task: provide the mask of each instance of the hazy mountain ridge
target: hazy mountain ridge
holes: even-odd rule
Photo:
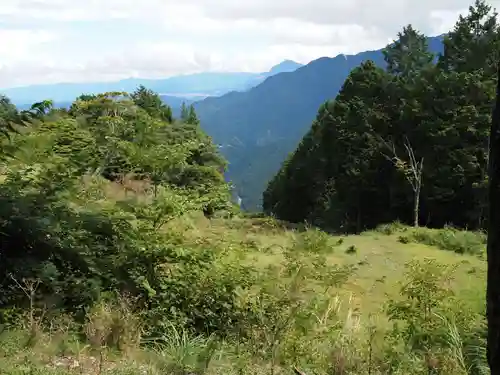
[[[271,68],[268,72],[260,73],[238,72],[209,72],[175,76],[163,79],[151,79],[131,78],[118,81],[85,83],[64,83],[33,85],[19,87],[0,89],[0,94],[7,95],[16,105],[23,105],[47,99],[51,99],[56,102],[70,102],[83,93],[90,94],[111,91],[133,92],[140,84],[159,93],[170,102],[175,103],[177,97],[187,98],[191,101],[208,96],[222,95],[235,90],[245,90],[257,85],[270,76],[285,71],[293,70],[303,65],[286,59],[281,63]]]

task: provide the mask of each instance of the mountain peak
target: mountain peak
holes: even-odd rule
[[[292,60],[284,60],[270,69],[269,74],[273,74],[272,75],[284,72],[291,72],[303,66],[303,64],[298,63]]]

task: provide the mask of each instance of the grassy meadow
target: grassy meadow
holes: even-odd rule
[[[333,236],[313,228],[287,225],[271,218],[242,216],[205,218],[201,213],[175,218],[161,228],[172,242],[187,249],[200,247],[210,248],[217,256],[207,275],[207,291],[193,289],[192,293],[207,293],[212,284],[236,286],[231,297],[241,309],[240,327],[228,327],[225,335],[195,333],[174,322],[162,330],[161,337],[145,337],[141,315],[133,301],[125,295],[87,310],[85,322],[81,327],[64,314],[54,314],[48,319],[42,310],[27,311],[23,318],[4,328],[0,336],[0,374],[229,374],[386,374],[415,374],[422,373],[459,374],[486,373],[483,338],[485,279],[485,234],[447,229],[408,228],[395,222],[358,235]],[[109,206],[129,200],[149,200],[141,188],[87,178],[76,200],[84,202],[91,198],[94,204]],[[19,282],[28,299],[38,286]]]

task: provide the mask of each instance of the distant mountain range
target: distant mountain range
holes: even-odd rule
[[[205,131],[212,137],[230,163],[227,176],[236,187],[237,194],[242,198],[242,206],[247,209],[254,210],[259,208],[262,194],[268,182],[278,170],[289,153],[293,151],[310,127],[320,105],[326,101],[335,97],[351,70],[367,60],[371,60],[381,67],[385,67],[382,50],[364,52],[354,55],[339,55],[333,58],[324,57],[313,61],[295,71],[272,75],[256,86],[245,92],[231,92],[219,97],[210,97],[194,103],[195,108]],[[441,53],[443,49],[442,36],[428,38],[429,48],[432,52]]]
[[[57,105],[61,103],[70,102],[83,93],[89,94],[110,91],[118,91],[133,92],[140,84],[161,94],[166,102],[174,107],[179,106],[181,102],[187,99],[191,102],[210,96],[222,95],[231,91],[247,90],[257,85],[270,76],[283,72],[293,71],[303,65],[293,61],[287,60],[271,68],[268,72],[260,73],[236,72],[210,72],[176,76],[164,79],[139,79],[134,78],[111,82],[81,83],[65,83],[34,85],[12,88],[0,89],[0,94],[6,95],[17,105],[25,105],[46,99],[52,99]]]

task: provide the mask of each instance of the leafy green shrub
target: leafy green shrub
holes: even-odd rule
[[[333,246],[330,242],[331,238],[327,233],[316,228],[307,228],[304,232],[297,234],[297,237],[293,247],[294,247],[295,251],[302,251],[308,253],[316,253],[329,252],[333,250]]]
[[[245,318],[245,307],[239,306],[236,300],[238,291],[244,290],[252,285],[255,278],[252,267],[226,262],[219,262],[216,258],[212,249],[196,248],[190,249],[164,246],[162,250],[165,261],[159,262],[160,266],[155,272],[149,271],[149,275],[137,273],[137,281],[144,284],[144,292],[148,292],[148,310],[145,317],[149,323],[148,328],[148,336],[157,337],[173,323],[198,332],[218,332],[223,335],[231,332],[240,320]],[[144,262],[148,260],[149,254],[145,256]]]
[[[139,319],[134,313],[131,305],[134,301],[123,297],[119,297],[108,301],[101,301],[93,306],[87,314],[87,320],[84,326],[84,329],[87,340],[95,347],[99,349],[104,347],[118,349],[122,351],[126,351],[139,346],[142,334],[142,324]]]
[[[84,211],[78,212],[66,205],[65,190],[71,184],[62,177],[56,178],[50,184],[52,173],[41,172],[39,177],[36,171],[20,170],[9,175],[4,183],[0,185],[0,227],[1,245],[3,260],[0,265],[1,272],[12,277],[4,278],[0,286],[1,293],[0,306],[24,306],[26,299],[22,292],[16,288],[13,280],[32,279],[41,280],[40,295],[46,301],[39,301],[52,307],[65,307],[77,309],[91,304],[98,296],[100,288],[112,284],[112,278],[110,265],[113,249],[111,245],[121,236],[120,229],[126,230],[118,217],[109,215],[105,216]]]
[[[401,235],[399,236],[398,237],[398,242],[402,243],[403,244],[407,244],[411,242],[410,238],[406,235]]]
[[[424,244],[437,247],[444,250],[447,250],[462,254],[466,253],[478,255],[485,252],[486,236],[483,232],[475,232],[463,230],[459,230],[451,227],[447,227],[442,229],[438,229],[418,228],[414,229],[410,232],[409,236],[413,241]]]
[[[356,254],[358,250],[356,246],[354,245],[350,245],[345,251],[346,254]]]
[[[440,229],[431,229],[423,227],[414,228],[406,226],[396,221],[395,223],[383,224],[377,227],[375,231],[388,235],[404,232],[404,234],[398,236],[398,241],[406,244],[412,242],[424,244],[431,246],[435,246],[441,249],[451,251],[462,254],[466,253],[480,255],[485,252],[486,236],[483,232],[470,231],[458,229],[451,227],[447,227]]]
[[[150,335],[171,321],[194,330],[208,332],[229,330],[243,313],[234,303],[236,290],[250,285],[253,279],[251,269],[238,264],[219,263],[215,249],[181,246],[173,234],[160,232],[156,223],[164,215],[178,215],[186,208],[168,205],[168,210],[155,212],[153,205],[145,206],[137,205],[127,213],[116,206],[100,207],[90,202],[85,208],[76,206],[66,196],[68,190],[52,191],[44,187],[42,182],[32,182],[29,189],[22,189],[22,179],[18,180],[19,175],[15,173],[0,185],[1,217],[10,218],[1,222],[3,261],[0,266],[2,271],[20,280],[26,278],[40,280],[40,287],[37,303],[65,309],[81,315],[85,309],[99,302],[105,292],[126,291],[139,298],[137,307],[148,306],[146,326]],[[25,306],[27,302],[23,292],[16,289],[12,279],[6,278],[0,286],[2,306]],[[179,197],[168,202],[182,202]],[[31,190],[38,185],[39,192]]]
[[[207,337],[200,335],[193,335],[185,329],[178,328],[173,325],[163,334],[161,339],[156,341],[158,345],[156,349],[157,357],[157,366],[161,372],[177,375],[183,375],[189,373],[193,373],[202,375],[205,374],[216,351],[218,349],[219,343],[214,336]]]
[[[226,164],[209,138],[201,129],[191,107],[189,117],[183,122],[173,121],[169,108],[161,103],[159,96],[141,87],[131,96],[125,93],[108,93],[97,95],[83,95],[74,102],[69,111],[55,117],[40,113],[39,120],[22,136],[16,138],[19,158],[4,171],[5,177],[0,185],[0,252],[2,256],[0,273],[11,276],[0,280],[0,308],[25,307],[28,302],[13,280],[33,279],[40,282],[35,305],[72,312],[81,323],[88,309],[98,309],[103,317],[105,310],[102,300],[107,293],[129,293],[138,299],[135,313],[147,306],[149,320],[144,323],[150,334],[157,319],[164,323],[171,320],[190,329],[204,331],[224,330],[243,313],[234,304],[234,290],[251,282],[252,277],[244,267],[219,267],[215,249],[184,246],[180,233],[163,231],[167,223],[191,211],[198,210],[210,216],[221,210],[231,210],[228,185],[224,181],[223,172]],[[127,191],[125,178],[145,186],[141,191],[133,190],[132,196],[116,197],[106,191],[107,187],[100,175]]]
[[[387,371],[410,371],[413,362],[413,373],[422,373],[437,372],[460,374],[482,374],[485,367],[485,344],[484,317],[457,304],[456,300],[450,288],[450,282],[453,278],[454,267],[445,266],[429,258],[422,261],[413,261],[407,264],[405,280],[401,287],[399,300],[390,299],[386,307],[388,316],[394,327],[386,333],[385,354],[388,365]]]
[[[328,353],[319,344],[313,351],[310,345],[321,337],[326,339],[333,332],[338,333],[344,323],[340,317],[334,317],[334,301],[330,296],[330,291],[342,285],[353,273],[353,266],[341,266],[333,267],[327,263],[323,253],[305,253],[296,251],[291,247],[285,251],[285,262],[282,266],[271,265],[253,287],[242,293],[240,301],[242,306],[246,306],[246,319],[242,320],[239,327],[240,337],[254,355],[270,361],[273,369],[280,363],[318,360],[318,353],[320,349],[326,364]]]
[[[392,223],[382,224],[376,227],[375,231],[386,235],[392,235],[399,232],[406,231],[408,227],[398,221]]]
[[[472,324],[470,320],[462,326],[466,328],[462,334],[462,347],[461,349],[465,366],[471,375],[489,375],[490,371],[487,360],[487,355],[486,351],[487,343],[486,341],[487,337],[487,328],[486,319],[482,318],[478,323]]]

